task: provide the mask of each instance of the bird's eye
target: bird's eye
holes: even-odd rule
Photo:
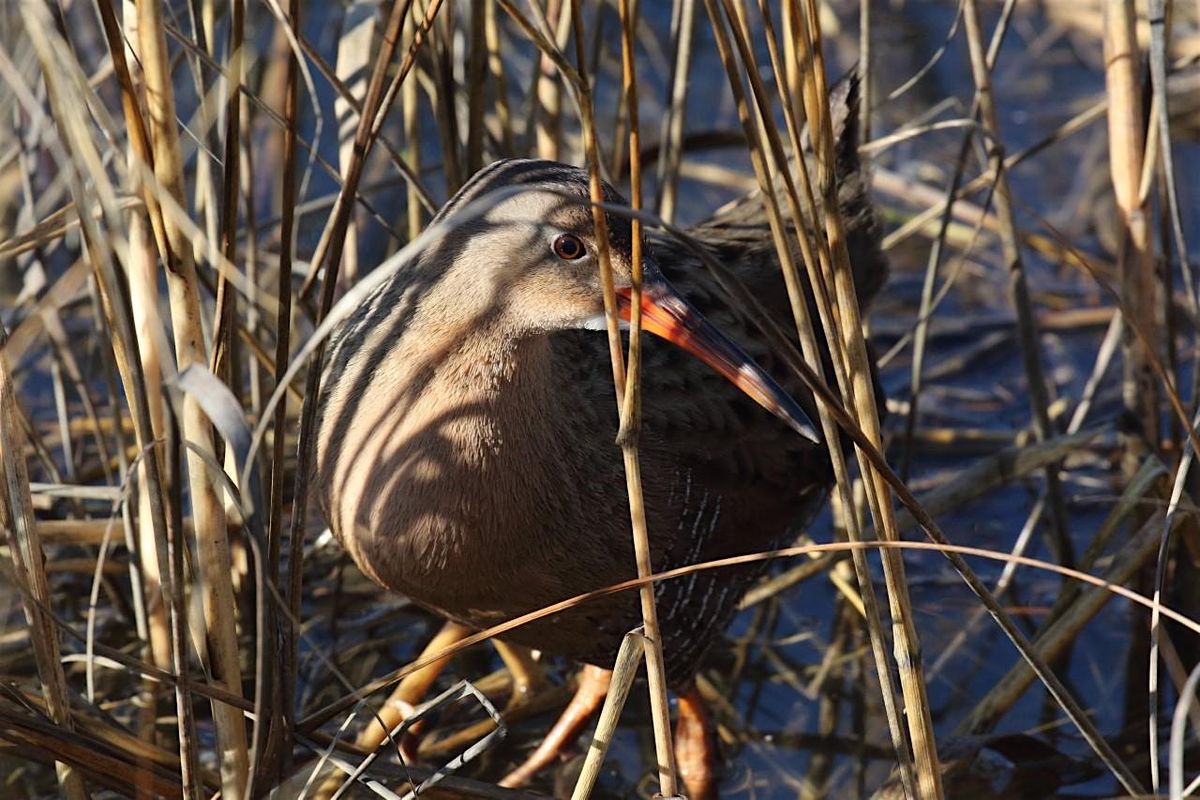
[[[572,261],[580,258],[586,253],[586,249],[580,238],[571,234],[562,234],[555,238],[552,245],[552,249],[555,255],[564,260]]]

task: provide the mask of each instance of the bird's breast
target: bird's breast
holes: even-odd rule
[[[363,570],[375,580],[422,603],[477,623],[487,616],[557,600],[575,593],[572,576],[557,566],[568,563],[600,576],[611,574],[610,562],[622,555],[613,552],[612,541],[628,542],[628,521],[619,455],[606,426],[564,430],[558,421],[572,413],[538,391],[521,391],[508,362],[484,360],[475,362],[456,376],[433,376],[422,392],[392,390],[387,399],[365,392],[357,403],[343,402],[333,393],[327,407],[340,409],[341,419],[325,414],[318,443],[319,484],[330,525]],[[454,377],[453,391],[438,381]]]

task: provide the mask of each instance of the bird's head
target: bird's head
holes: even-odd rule
[[[425,266],[448,270],[445,301],[503,321],[503,327],[523,336],[576,328],[605,329],[599,246],[592,211],[587,171],[547,160],[506,160],[488,166],[473,176],[439,213],[433,223],[446,222],[446,233],[421,257]],[[664,278],[646,241],[641,244],[643,287],[640,303],[643,329],[675,344],[700,359],[809,439],[818,441],[814,427],[800,406],[732,341],[704,319]],[[633,243],[630,219],[612,212],[606,214],[610,259],[620,321],[628,324],[633,308]],[[605,202],[625,206],[626,202],[611,186],[604,184]]]

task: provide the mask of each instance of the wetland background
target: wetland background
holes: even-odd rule
[[[683,225],[758,187],[737,106],[713,24],[744,36],[754,58],[729,64],[740,82],[758,70],[772,105],[751,127],[785,129],[762,9],[757,3],[571,2],[220,3],[7,2],[0,7],[0,198],[0,317],[5,333],[0,442],[6,488],[0,558],[0,789],[7,798],[138,792],[175,796],[318,793],[317,761],[360,762],[349,742],[388,691],[344,701],[415,658],[440,621],[364,579],[296,493],[308,379],[304,362],[274,414],[267,407],[277,382],[335,298],[415,237],[440,205],[477,166],[507,155],[538,155],[584,164],[579,89],[547,53],[556,52],[587,81],[604,170],[628,195],[631,115],[622,87],[621,5],[632,12],[644,206]],[[890,462],[953,544],[1027,556],[1104,578],[1197,619],[1200,555],[1188,445],[1197,404],[1197,287],[1189,257],[1200,228],[1200,5],[1186,3],[830,0],[811,18],[831,81],[858,65],[869,94],[866,145],[893,275],[867,321],[888,400],[883,443]],[[1151,609],[1043,567],[967,558],[1018,630],[1035,641],[1083,715],[1076,721],[1048,693],[949,562],[936,551],[904,555],[932,722],[949,797],[1099,797],[1184,794],[1198,774],[1194,692],[1198,624],[1152,619]],[[885,719],[854,573],[844,552],[818,552],[777,561],[701,672],[714,706],[725,764],[721,797],[884,797],[898,755]],[[520,796],[491,785],[539,739],[568,695],[571,666],[548,660],[546,681],[510,710],[511,680],[488,644],[458,654],[437,688],[468,679],[501,709],[507,730],[437,790],[474,798]],[[622,716],[596,796],[649,796],[656,789],[649,715],[640,683]],[[808,2],[765,4],[785,67],[782,84],[797,99],[812,91],[813,56],[802,45]],[[448,707],[422,738],[417,780],[486,734],[478,701]],[[861,484],[859,508],[828,508],[798,544],[844,540],[846,514],[868,515]],[[387,747],[367,774],[402,795],[406,774]],[[262,424],[255,482],[241,479],[244,433]],[[578,758],[541,777],[533,792],[570,791]],[[177,363],[203,363],[230,392],[177,378]],[[977,106],[977,57],[991,56],[989,92]],[[924,541],[921,526],[900,515],[905,539]]]

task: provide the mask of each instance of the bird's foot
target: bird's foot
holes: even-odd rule
[[[505,717],[526,704],[550,684],[541,665],[536,661],[528,648],[512,644],[496,639],[491,642],[507,668],[511,681],[511,693],[505,709]]]
[[[518,788],[525,785],[536,775],[556,760],[565,748],[575,741],[591,717],[605,700],[611,678],[611,671],[603,668],[587,665],[580,672],[577,690],[566,708],[541,743],[525,761],[501,780],[499,785],[509,788]]]
[[[393,730],[412,714],[415,707],[423,702],[430,689],[447,664],[449,659],[440,659],[405,676],[385,703],[356,739],[356,745],[366,751],[374,752],[387,740]],[[454,622],[447,622],[422,651],[417,660],[422,660],[438,654],[470,633],[469,628]],[[420,736],[420,722],[405,731],[398,744],[400,754],[405,763],[413,763],[416,759],[416,746]]]
[[[694,685],[678,697],[678,718],[674,740],[675,759],[679,775],[685,787],[688,800],[714,800],[717,796],[717,753],[713,723],[707,704]]]

